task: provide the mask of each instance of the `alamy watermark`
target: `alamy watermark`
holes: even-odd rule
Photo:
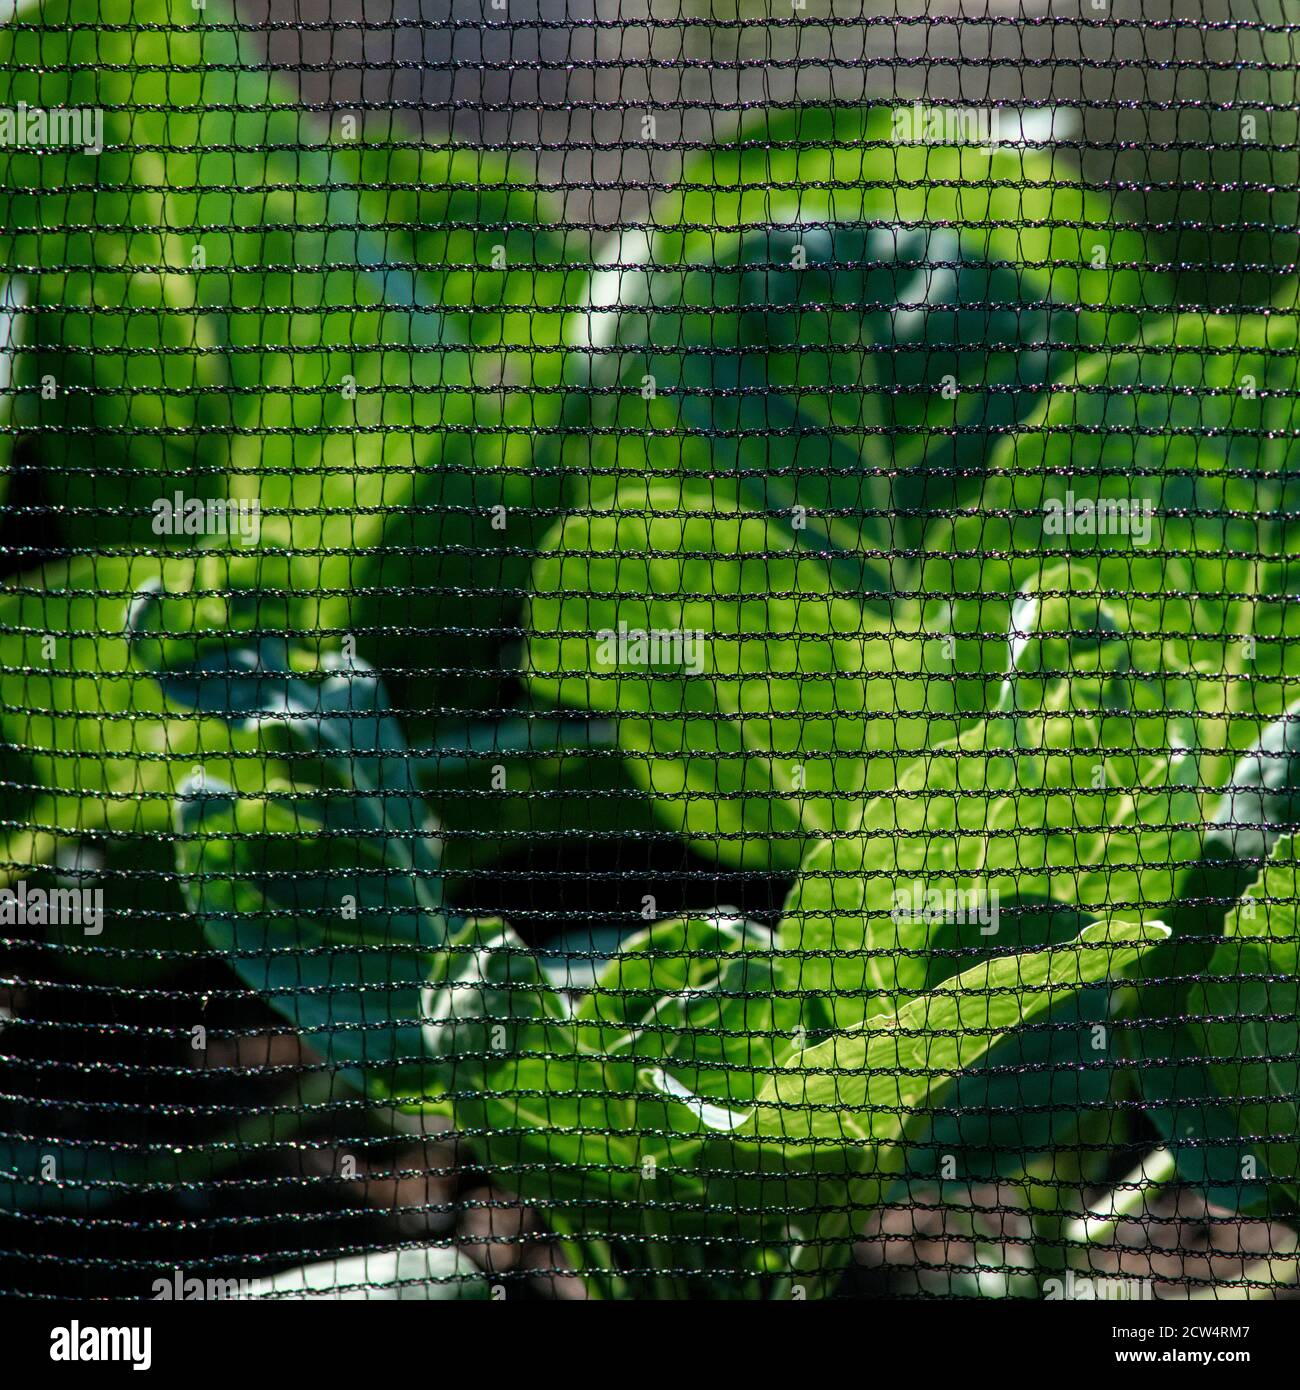
[[[618,629],[603,629],[596,634],[598,643],[597,660],[600,665],[627,668],[653,668],[679,670],[697,676],[703,673],[706,635],[703,630],[630,628],[626,623],[620,622]]]
[[[80,925],[87,936],[97,936],[103,931],[103,889],[30,888],[23,879],[13,888],[0,888],[0,925]]]
[[[151,1344],[152,1328],[131,1325],[111,1326],[83,1325],[79,1320],[51,1328],[49,1358],[56,1362],[129,1362],[133,1370],[149,1370],[152,1364]]]
[[[1096,1276],[1078,1276],[1072,1271],[1066,1271],[1063,1277],[1051,1277],[1042,1282],[1042,1298],[1047,1301],[1153,1301],[1154,1297],[1151,1280],[1134,1277]]]
[[[256,499],[208,499],[187,496],[178,490],[172,497],[159,497],[150,505],[153,513],[152,529],[155,535],[178,536],[237,536],[244,545],[255,544],[260,536],[260,502]]]
[[[1073,490],[1067,490],[1064,499],[1050,498],[1044,502],[1044,534],[1051,536],[1103,536],[1112,535],[1129,536],[1138,546],[1146,546],[1152,539],[1154,507],[1149,498],[1107,499],[1077,498]]]
[[[245,1279],[186,1276],[180,1268],[173,1268],[169,1276],[156,1279],[152,1284],[152,1298],[157,1301],[200,1301],[243,1300],[251,1298],[255,1280]]]
[[[1000,896],[997,890],[987,891],[979,886],[965,889],[928,886],[919,881],[894,888],[891,918],[896,926],[907,923],[969,925],[978,925],[981,935],[997,935],[1000,925]]]
[[[21,101],[16,108],[0,108],[0,146],[44,151],[58,149],[79,149],[96,156],[103,152],[104,111],[97,108],[50,108],[32,107]]]
[[[992,150],[1000,143],[1001,109],[994,107],[953,107],[931,106],[916,101],[910,106],[894,107],[891,117],[891,138],[893,143],[904,145],[970,145]]]

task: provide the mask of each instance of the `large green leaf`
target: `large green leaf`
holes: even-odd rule
[[[829,1015],[840,1026],[891,1012],[980,959],[1047,946],[1072,938],[1094,916],[1174,917],[1180,877],[1199,855],[1197,772],[1191,749],[1191,685],[1176,669],[1158,679],[1147,643],[1119,601],[1100,597],[1090,570],[1077,565],[1052,568],[1019,598],[1012,620],[1011,661],[993,716],[905,768],[896,787],[865,803],[849,835],[828,839],[810,851],[786,907],[779,940],[788,961],[797,961],[806,1027],[816,1030]],[[1109,1017],[1106,1000],[1094,994],[1064,1001],[1050,1028],[1013,1036],[957,1084],[949,1106],[910,1157],[912,1174],[933,1174],[940,1154],[956,1153],[964,1180],[1022,1170],[1031,1157],[1066,1139],[1084,1110],[1102,1108],[1109,1098],[1125,1030]]]
[[[842,1027],[895,1009],[981,956],[1047,944],[1078,925],[1077,912],[1153,918],[1170,914],[1180,869],[1193,862],[1199,849],[1196,763],[1190,751],[1190,687],[1185,675],[1172,671],[1161,680],[1144,658],[1144,644],[1114,600],[1101,597],[1087,569],[1057,567],[1023,595],[1013,618],[1010,667],[995,714],[905,767],[894,789],[861,803],[854,829],[813,847],[787,904],[780,935],[783,950],[797,954],[810,1028],[823,1008]]]
[[[1291,594],[1300,578],[1291,554],[1298,544],[1292,518],[1300,501],[1300,367],[1294,317],[1193,316],[1164,319],[1148,327],[1135,348],[1083,358],[1037,411],[995,449],[977,506],[935,529],[923,585],[933,607],[951,609],[960,671],[984,673],[984,682],[963,681],[963,707],[981,707],[1002,657],[996,640],[1020,586],[1055,559],[1084,558],[1096,568],[1102,590],[1124,595],[1136,629],[1149,635],[1154,660],[1174,659],[1200,674],[1197,701],[1203,746],[1244,748],[1253,738],[1258,718],[1278,715],[1288,699],[1283,687],[1296,630]],[[1211,780],[1225,776],[1231,763],[1206,766]]]
[[[268,342],[258,320],[231,319],[258,408],[248,447],[238,452],[235,491],[258,496],[265,514],[263,550],[254,561],[234,556],[218,581],[259,591],[265,611],[298,629],[351,635],[384,673],[409,672],[397,698],[412,708],[482,703],[492,694],[501,643],[514,635],[532,549],[559,506],[559,485],[549,463],[549,441],[561,425],[560,346],[563,305],[578,298],[557,217],[534,188],[515,184],[491,153],[454,148],[407,148],[407,133],[395,126],[366,128],[361,144],[306,152],[302,182],[322,184],[320,196],[298,197],[284,219],[296,232],[289,248],[260,247],[260,259],[360,266],[362,285],[333,287],[320,276],[321,303],[349,305],[347,313],[305,309],[300,275],[274,292],[275,330]]]
[[[175,601],[156,582],[139,590],[127,613],[127,632],[135,656],[159,683],[169,705],[221,718],[235,729],[277,734],[311,762],[319,761],[321,779],[347,791],[372,829],[392,835],[389,852],[409,866],[430,910],[437,908],[438,896],[426,885],[441,873],[435,830],[423,804],[402,729],[388,706],[384,688],[371,668],[357,658],[341,658],[333,652],[318,653],[314,671],[297,669],[313,656],[274,636],[249,645],[223,638],[194,642],[173,636],[162,623]],[[180,661],[167,661],[177,647],[185,651]]]
[[[446,926],[429,910],[406,855],[394,852],[394,838],[386,828],[376,831],[360,797],[346,791],[331,795],[313,787],[273,789],[267,797],[241,796],[205,773],[181,789],[177,803],[177,869],[187,904],[202,926],[208,947],[224,956],[246,984],[295,1025],[306,1043],[361,1082],[405,1098],[420,1099],[426,1095],[420,1027],[420,991]]]
[[[734,141],[687,159],[678,187],[655,202],[652,233],[625,232],[608,249],[609,270],[594,277],[584,337],[597,438],[583,448],[601,497],[611,475],[680,469],[723,476],[750,507],[784,517],[794,541],[836,555],[838,577],[848,586],[910,587],[928,520],[976,498],[990,445],[1034,409],[1040,394],[1081,347],[1117,344],[1137,334],[1142,310],[1166,303],[1167,277],[1149,269],[1142,234],[1119,224],[1111,199],[1060,179],[1055,156],[1033,150],[895,141],[891,108],[809,109],[758,116]]]
[[[778,521],[738,509],[705,482],[662,482],[622,485],[612,510],[572,516],[560,525],[534,569],[526,666],[533,689],[549,700],[616,716],[618,738],[635,781],[652,793],[659,814],[703,852],[745,867],[794,868],[808,835],[846,826],[861,789],[892,786],[898,760],[919,751],[943,724],[944,686],[924,679],[939,643],[918,630],[915,609],[902,601],[885,610],[836,591],[824,558],[800,552]],[[637,649],[636,634],[663,634],[657,651]]]
[[[185,923],[167,840],[174,792],[198,764],[207,764],[240,790],[256,791],[285,769],[250,731],[236,731],[222,721],[167,705],[160,688],[133,663],[126,634],[127,611],[138,589],[160,582],[175,592],[189,591],[193,561],[136,557],[83,557],[12,580],[0,592],[0,759],[6,771],[10,809],[0,872],[10,884],[25,877],[35,883],[59,865],[90,865],[102,860],[105,919],[103,934],[91,939],[75,927],[63,931],[64,960],[76,968],[109,970],[114,978],[137,981],[151,969],[148,952],[183,953],[196,945],[196,933]],[[197,624],[194,598],[169,600],[164,622],[182,632]]]
[[[1164,983],[1143,990],[1134,1024],[1120,1035],[1126,1052],[1138,1065],[1134,1072],[1149,1117],[1175,1155],[1181,1175],[1226,1209],[1260,1208],[1266,1199],[1266,1173],[1248,1176],[1251,1141],[1244,1137],[1232,1099],[1238,1091],[1232,1068],[1247,1064],[1229,1055],[1225,1031],[1239,1015],[1234,990],[1257,1003],[1276,983],[1260,978],[1259,945],[1265,946],[1276,971],[1294,975],[1294,872],[1290,834],[1298,827],[1294,802],[1296,722],[1291,711],[1266,729],[1238,762],[1208,822],[1199,861],[1182,878],[1172,923],[1179,938],[1161,961]],[[1252,1023],[1243,1024],[1248,1043]]]
[[[1164,927],[1104,920],[1087,927],[1078,936],[1038,950],[981,962],[886,1014],[871,1016],[860,1029],[841,1032],[796,1055],[763,1091],[745,1131],[788,1148],[811,1149],[825,1143],[864,1153],[863,1170],[887,1169],[901,1160],[892,1148],[908,1126],[923,1118],[936,1089],[973,1065],[1006,1033],[1041,1020],[1053,1008],[1056,992],[1121,980],[1142,956],[1169,936]]]
[[[595,439],[584,443],[590,509],[556,528],[533,575],[528,671],[536,691],[553,700],[619,714],[619,742],[664,818],[727,863],[791,868],[809,834],[845,829],[854,796],[893,785],[895,753],[913,753],[957,732],[947,720],[962,663],[946,641],[954,616],[947,605],[914,597],[931,521],[977,498],[989,454],[1080,351],[1137,333],[1140,311],[1161,300],[1162,276],[1142,273],[1142,237],[1115,226],[1110,201],[1055,182],[1050,158],[1033,152],[894,143],[889,109],[862,112],[820,109],[765,118],[735,144],[688,161],[679,188],[656,203],[653,234],[624,234],[593,281],[583,336],[584,383],[595,391]],[[600,635],[621,628],[706,633],[709,653],[702,672],[637,671],[599,656]]]
[[[962,1072],[979,1066],[1018,1029],[1030,1033],[1053,1026],[1048,1017],[1082,993],[1101,991],[1124,980],[1148,951],[1168,936],[1162,927],[1099,921],[1068,942],[975,965],[893,1013],[879,1016],[794,1054],[762,1089],[753,1109],[733,1111],[705,1103],[679,1086],[663,1087],[678,1127],[704,1136],[699,1166],[712,1174],[708,1197],[721,1210],[749,1210],[753,1229],[778,1246],[797,1283],[825,1292],[848,1259],[859,1223],[904,1167],[911,1141],[926,1130],[953,1080]],[[761,1213],[773,1190],[781,1193],[781,1213],[765,1222]]]
[[[420,144],[395,120],[319,122],[266,65],[255,34],[237,27],[223,2],[179,13],[167,0],[138,0],[129,16],[73,14],[65,0],[48,0],[0,35],[0,100],[105,111],[104,153],[47,157],[9,149],[0,163],[0,262],[28,278],[40,353],[24,358],[19,377],[30,388],[47,372],[68,385],[50,401],[28,388],[19,403],[38,439],[47,502],[70,504],[52,515],[70,545],[139,540],[156,545],[148,505],[159,495],[225,493],[261,504],[263,529],[255,554],[220,555],[201,574],[207,589],[240,587],[258,594],[265,628],[350,635],[379,667],[413,672],[403,703],[430,708],[450,698],[472,705],[491,685],[468,683],[461,668],[491,672],[516,620],[532,543],[554,513],[559,490],[548,474],[547,443],[561,423],[559,384],[562,307],[580,296],[569,275],[562,217],[494,153]],[[91,486],[74,489],[73,431],[103,431]],[[455,642],[456,659],[433,658],[425,639]],[[483,600],[467,614],[467,592]]]
[[[32,323],[30,343],[16,365],[14,424],[32,434],[50,520],[68,545],[85,550],[96,544],[159,543],[151,528],[151,501],[181,488],[190,496],[222,496],[232,420],[229,380],[215,324],[203,316],[193,269],[194,229],[179,227],[167,216],[166,189],[185,185],[182,164],[194,164],[196,110],[202,107],[205,62],[239,63],[239,45],[232,31],[203,35],[187,12],[179,29],[165,0],[142,0],[126,18],[160,28],[137,30],[104,10],[101,29],[83,7],[55,0],[25,7],[20,20],[0,30],[0,106],[102,113],[102,151],[82,144],[47,151],[15,142],[0,152],[0,264],[23,283]]]
[[[1258,1208],[1265,1200],[1267,1182],[1274,1181],[1295,1201],[1300,1193],[1300,1031],[1296,975],[1300,949],[1300,889],[1295,840],[1286,835],[1224,922],[1224,939],[1187,992],[1182,1020],[1153,1028],[1144,1027],[1134,1038],[1134,1051],[1142,1063],[1136,1072],[1151,1114],[1174,1148],[1183,1175],[1209,1191],[1227,1209]]]
[[[726,1106],[751,1104],[777,1064],[796,1044],[801,1009],[797,997],[780,989],[771,931],[761,926],[736,919],[679,919],[656,924],[623,942],[577,1007],[575,1021],[584,1046],[625,1057],[636,1066],[668,1068],[693,1093]]]

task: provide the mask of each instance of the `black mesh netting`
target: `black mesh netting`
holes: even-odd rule
[[[851,0],[193,0],[5,0],[0,6],[0,778],[0,1288],[9,1296],[675,1297],[1278,1298],[1298,1283],[1300,839],[1300,427],[1298,0]]]

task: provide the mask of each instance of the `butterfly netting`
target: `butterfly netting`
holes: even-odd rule
[[[1300,1280],[1300,497],[1300,7],[1295,0],[979,0],[953,7],[879,0],[3,0],[0,49],[0,1288],[7,1298],[732,1299],[1279,1299]]]

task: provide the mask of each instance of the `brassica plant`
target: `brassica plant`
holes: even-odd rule
[[[301,114],[213,0],[202,28],[173,26],[164,0],[136,0],[133,32],[89,33],[60,2],[0,36],[0,100],[108,106],[108,154],[59,176],[25,153],[8,159],[3,336],[13,360],[12,419],[64,555],[8,584],[0,603],[4,775],[24,795],[5,843],[9,872],[51,870],[69,848],[94,847],[123,886],[103,951],[70,941],[69,964],[86,982],[140,985],[202,951],[221,958],[350,1089],[404,1116],[447,1116],[471,1160],[535,1207],[597,1296],[803,1297],[835,1290],[867,1216],[915,1180],[1023,1178],[1076,1146],[1120,1100],[1150,1121],[1182,1180],[1242,1210],[1297,1210],[1296,857],[1300,716],[1293,712],[1296,327],[1286,315],[1165,315],[1174,285],[1121,201],[1091,190],[1058,151],[893,144],[886,108],[775,112],[689,159],[644,231],[578,246],[541,190],[487,151],[417,145],[386,124],[348,142]],[[642,914],[530,945],[508,921],[468,912],[447,885],[472,862],[497,864],[516,829],[675,838],[724,872],[788,884],[780,919],[767,926],[728,908]],[[258,503],[257,543],[193,548],[150,527],[151,500],[182,482],[193,495]],[[484,1293],[461,1259],[394,1255],[392,1280],[417,1267],[446,1293]],[[68,440],[95,440],[93,500],[52,505],[53,481],[80,476]],[[488,760],[522,765],[536,803],[481,796]],[[310,1268],[268,1281],[268,1295],[319,1289]],[[71,362],[74,377],[50,400],[35,386]]]
[[[459,1132],[573,1244],[583,1270],[612,1293],[634,1287],[659,1295],[825,1289],[847,1260],[855,1226],[903,1168],[909,1136],[956,1078],[1063,1011],[1103,1002],[1169,934],[1164,927],[1101,919],[1056,939],[1027,937],[1028,951],[990,950],[979,964],[892,995],[849,1026],[807,1028],[808,1009],[826,998],[812,982],[790,989],[779,937],[744,921],[700,918],[658,922],[626,938],[584,989],[552,973],[502,921],[457,920],[436,897],[437,835],[412,786],[405,746],[371,670],[338,665],[300,676],[283,644],[243,650],[223,641],[155,674],[171,702],[257,728],[267,748],[294,755],[289,772],[260,795],[239,794],[202,768],[177,800],[178,870],[206,942],[356,1085],[404,1108],[450,1105]],[[147,653],[158,593],[145,590],[133,607],[132,643]],[[806,1224],[790,1220],[790,1206],[808,1211]],[[777,1208],[761,1198],[776,1185]]]

